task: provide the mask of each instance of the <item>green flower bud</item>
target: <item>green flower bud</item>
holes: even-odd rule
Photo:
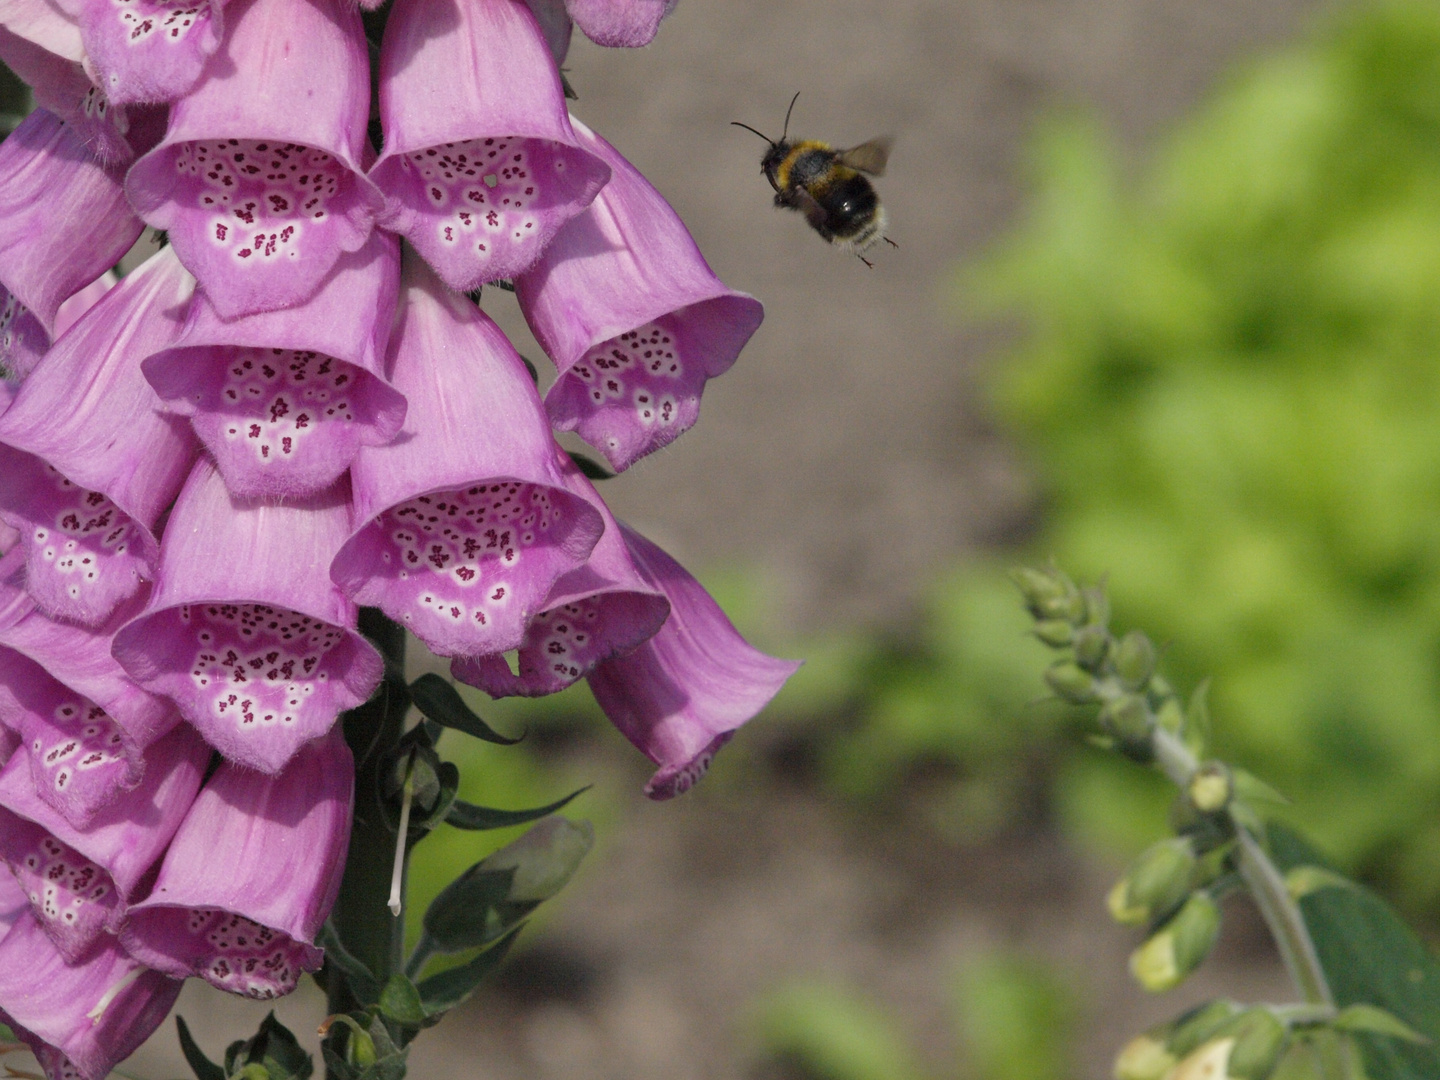
[[[1152,719],[1143,699],[1136,694],[1127,694],[1105,704],[1099,715],[1099,720],[1103,728],[1118,739],[1124,745],[1132,747],[1150,743]]]
[[[1072,597],[1079,597],[1073,585],[1061,574],[1026,568],[1022,568],[1013,572],[1012,577],[1020,589],[1029,610],[1034,617],[1042,620],[1069,619],[1074,606]]]
[[[1274,1072],[1290,1045],[1291,1035],[1286,1025],[1267,1009],[1255,1008],[1242,1013],[1224,1025],[1218,1034],[1222,1037],[1234,1038],[1234,1046],[1230,1053],[1225,1075],[1228,1080],[1266,1080]]]
[[[1178,1063],[1168,1080],[1231,1080],[1231,1074],[1228,1070],[1229,1060],[1236,1041],[1232,1036],[1212,1040],[1203,1044]]]
[[[1165,1076],[1176,1063],[1178,1059],[1167,1050],[1161,1029],[1142,1034],[1133,1039],[1122,1049],[1115,1062],[1113,1075],[1116,1080],[1164,1080]]]
[[[1200,814],[1213,815],[1222,812],[1228,805],[1233,795],[1234,783],[1229,769],[1221,762],[1208,762],[1200,767],[1192,777],[1186,789],[1188,801]]]
[[[1208,894],[1201,892],[1192,895],[1176,914],[1130,956],[1131,973],[1143,987],[1153,993],[1172,989],[1198,967],[1213,947],[1218,932],[1220,919],[1218,907]]]
[[[1105,660],[1110,641],[1108,633],[1101,626],[1087,625],[1075,635],[1074,641],[1075,659],[1080,666],[1090,671],[1097,672]]]
[[[1233,1017],[1240,1012],[1239,1006],[1229,1000],[1216,1000],[1197,1007],[1182,1015],[1172,1024],[1167,1046],[1170,1052],[1178,1058],[1184,1058],[1194,1051],[1200,1044],[1209,1040]]]
[[[1119,640],[1111,651],[1111,661],[1117,675],[1131,690],[1139,690],[1147,684],[1154,672],[1157,658],[1155,647],[1143,632],[1132,630]]]
[[[1166,913],[1179,904],[1190,890],[1197,860],[1192,846],[1187,838],[1174,838],[1154,844],[1138,857],[1107,899],[1112,917],[1122,924],[1145,924]]]
[[[1107,595],[1103,587],[1098,585],[1083,590],[1082,595],[1084,607],[1084,621],[1091,625],[1102,627],[1107,626],[1110,618],[1110,603]]]
[[[1074,633],[1072,624],[1062,619],[1053,619],[1039,621],[1035,628],[1035,635],[1044,643],[1054,648],[1063,648],[1071,643]]]
[[[1051,666],[1045,673],[1045,680],[1052,690],[1061,698],[1074,704],[1085,704],[1095,700],[1095,679],[1077,665],[1070,662],[1060,662]]]
[[[1183,709],[1178,699],[1172,695],[1163,699],[1155,711],[1158,725],[1174,735],[1179,735],[1184,727],[1185,718]]]

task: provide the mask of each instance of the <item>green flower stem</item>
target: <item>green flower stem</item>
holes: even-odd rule
[[[1231,816],[1237,838],[1238,870],[1268,927],[1294,985],[1306,1004],[1333,1016],[1336,1003],[1299,907],[1286,888],[1284,878],[1251,832]],[[1152,734],[1156,765],[1182,791],[1186,791],[1200,764],[1181,739],[1157,724]],[[1323,1032],[1316,1041],[1322,1074],[1329,1080],[1350,1080],[1349,1060],[1335,1036]]]
[[[387,826],[381,802],[382,769],[403,733],[409,697],[403,675],[405,630],[373,609],[361,609],[360,628],[379,649],[386,660],[386,674],[380,690],[370,701],[343,716],[345,735],[356,761],[355,812],[345,872],[331,919],[350,952],[372,972],[382,985],[403,965],[404,921],[393,916],[388,906],[395,845],[395,832]],[[331,1015],[354,1010],[357,1006],[342,975],[331,969],[327,973],[328,1008]]]

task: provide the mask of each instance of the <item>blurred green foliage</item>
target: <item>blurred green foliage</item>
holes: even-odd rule
[[[1440,906],[1440,7],[1427,3],[1365,4],[1338,14],[1311,41],[1253,65],[1174,131],[1135,174],[1122,179],[1119,154],[1093,122],[1071,117],[1046,124],[1034,145],[1035,189],[1027,219],[960,282],[970,314],[1018,318],[1018,342],[993,366],[992,400],[1039,479],[1045,501],[1042,532],[1022,558],[1052,555],[1083,578],[1112,572],[1117,625],[1143,624],[1179,645],[1164,661],[1179,686],[1213,674],[1218,752],[1264,776],[1291,797],[1308,830],[1346,865],[1388,877],[1411,908]],[[927,631],[904,649],[879,654],[860,680],[861,724],[828,749],[828,775],[856,793],[891,781],[905,762],[939,753],[960,762],[970,785],[1014,769],[1055,717],[1026,703],[1038,664],[1018,640],[1019,617],[997,573],[974,567],[941,583],[931,600]],[[1085,753],[1060,762],[1056,801],[1065,819],[1133,848],[1156,832],[1159,790]]]
[[[811,980],[786,985],[758,1003],[758,1039],[766,1057],[783,1069],[786,1076],[814,1080],[922,1080],[932,1076],[962,1077],[966,1080],[1061,1080],[1071,1074],[1071,1053],[1077,1005],[1065,983],[1051,967],[1016,953],[991,953],[964,963],[956,973],[950,1026],[958,1059],[939,1069],[925,1065],[912,1047],[913,1035],[892,1012],[877,1005],[869,997],[831,981]]]

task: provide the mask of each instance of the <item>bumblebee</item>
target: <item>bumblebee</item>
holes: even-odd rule
[[[867,266],[874,267],[862,253],[880,240],[898,246],[883,234],[887,218],[876,191],[866,175],[883,176],[893,141],[887,137],[875,138],[850,149],[838,150],[823,142],[811,140],[788,141],[788,125],[798,92],[789,104],[781,140],[773,140],[746,124],[731,122],[755,134],[770,144],[761,162],[762,172],[775,191],[774,205],[797,210],[823,238],[843,251],[855,253]]]

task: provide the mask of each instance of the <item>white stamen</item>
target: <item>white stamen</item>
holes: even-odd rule
[[[393,916],[399,917],[402,910],[402,889],[405,854],[409,820],[413,795],[413,755],[407,763],[406,777],[403,789],[402,803],[388,906]]]
[[[93,1008],[85,1015],[94,1024],[98,1024],[107,1008],[125,989],[139,978],[147,969],[143,967],[137,966],[110,987]]]

